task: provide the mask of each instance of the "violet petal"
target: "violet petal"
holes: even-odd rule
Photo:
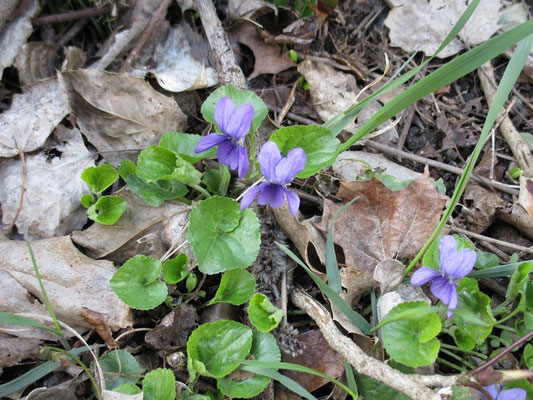
[[[431,292],[443,302],[444,304],[449,305],[453,298],[454,294],[457,295],[456,285],[448,280],[447,278],[442,277],[438,277],[434,279],[430,287]]]
[[[222,142],[227,140],[227,139],[224,135],[220,135],[215,133],[204,136],[198,143],[195,149],[195,153],[200,153],[220,144]]]
[[[226,128],[230,119],[231,115],[235,112],[235,106],[232,100],[228,97],[222,97],[216,105],[214,115],[214,119],[221,131],[221,132],[226,133]]]
[[[452,268],[451,269],[444,266],[442,266],[446,274],[455,280],[460,279],[464,277],[471,272],[475,264],[476,260],[476,251],[469,249],[463,249],[456,253],[454,258]]]
[[[238,146],[238,156],[239,160],[238,169],[238,175],[239,179],[243,179],[246,175],[248,173],[249,165],[249,161],[247,152],[245,147],[241,146]]]
[[[484,389],[492,396],[494,400],[497,398],[499,390],[498,389],[498,385],[496,384],[492,384],[494,385],[484,386]],[[483,398],[486,398],[486,396],[482,395]]]
[[[507,389],[500,391],[498,395],[493,399],[498,400],[526,400],[527,391],[522,388],[510,388],[512,389]]]
[[[300,199],[298,195],[294,192],[283,186],[283,190],[287,198],[288,205],[290,211],[293,216],[296,215],[300,205]]]
[[[217,157],[219,161],[223,164],[228,165],[230,169],[234,170],[238,168],[239,164],[239,151],[238,147],[243,147],[228,140],[224,140],[226,141],[220,143],[218,147],[217,153]]]
[[[275,170],[277,164],[282,160],[282,155],[276,143],[272,141],[267,141],[262,147],[259,153],[258,158],[259,165],[262,173],[265,178],[269,181],[274,181],[275,177]]]
[[[297,173],[301,172],[305,168],[306,162],[306,157],[305,153],[302,148],[294,148],[289,151],[288,155],[279,162],[275,169],[276,182],[282,184],[288,184],[293,180]]]
[[[441,240],[439,244],[439,264],[442,271],[446,273],[442,266],[450,265],[452,263],[457,252],[457,245],[456,241],[454,237],[450,235],[445,235]]]
[[[258,204],[263,205],[270,204],[274,208],[280,207],[284,203],[285,199],[285,194],[281,185],[273,184],[269,183],[262,191],[258,196],[257,200]]]
[[[231,115],[225,126],[225,128],[222,132],[232,138],[238,140],[245,136],[249,132],[254,113],[254,110],[251,104],[244,104],[236,109]]]
[[[427,267],[423,267],[414,272],[411,278],[411,284],[414,286],[420,286],[425,284],[436,278],[441,276],[440,272],[434,269]]]
[[[253,202],[255,198],[263,189],[268,183],[264,182],[256,186],[252,187],[251,187],[245,192],[241,200],[240,207],[242,209],[247,208]]]

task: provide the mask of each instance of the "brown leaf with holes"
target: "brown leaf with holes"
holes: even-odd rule
[[[338,209],[355,197],[359,198],[342,213],[335,224],[334,237],[335,242],[344,251],[345,265],[341,270],[342,285],[348,290],[347,297],[349,301],[376,283],[371,279],[375,268],[380,262],[390,259],[409,258],[415,256],[435,229],[446,201],[446,197],[440,194],[436,188],[429,180],[428,172],[399,191],[393,191],[376,179],[361,181],[342,182],[337,195],[343,201],[337,204],[325,198],[322,221],[316,226],[326,235],[332,219]]]
[[[229,31],[231,38],[237,42],[248,46],[254,54],[255,60],[254,70],[248,78],[251,79],[261,74],[275,74],[297,65],[289,58],[288,52],[283,52],[277,44],[268,43],[262,38],[258,27],[249,22],[244,22],[239,24],[234,28]]]
[[[320,331],[316,329],[298,335],[298,339],[304,344],[304,351],[301,355],[294,357],[287,355],[282,356],[282,361],[298,364],[315,370],[336,379],[340,377],[344,372],[344,358],[330,347]],[[317,376],[295,371],[287,371],[283,374],[296,381],[307,390],[311,392],[330,382],[328,380]]]

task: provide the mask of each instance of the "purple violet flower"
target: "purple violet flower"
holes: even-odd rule
[[[423,267],[419,269],[412,275],[411,282],[413,286],[420,286],[432,281],[430,289],[432,293],[448,306],[448,318],[450,318],[457,306],[458,300],[457,285],[457,281],[464,277],[473,269],[476,259],[476,255],[475,251],[468,249],[457,250],[457,243],[453,236],[447,235],[441,239],[439,246],[440,255],[439,260],[439,270],[427,267]]]
[[[492,396],[493,400],[526,400],[526,390],[521,388],[503,389],[503,385],[499,384],[495,384],[484,387],[488,393]],[[482,395],[482,398],[486,400],[486,396]]]
[[[302,148],[297,148],[291,149],[285,158],[275,142],[269,141],[264,144],[259,153],[258,160],[261,171],[266,181],[254,186],[250,187],[244,194],[241,201],[241,209],[248,207],[257,195],[257,200],[258,204],[263,205],[269,204],[274,208],[280,207],[285,202],[285,198],[287,198],[289,208],[292,215],[295,215],[299,208],[300,200],[297,194],[287,188],[287,185],[291,183],[295,176],[305,168],[306,160],[306,155]]]
[[[254,114],[253,105],[246,103],[237,108],[229,97],[223,97],[218,102],[215,109],[214,116],[215,121],[223,134],[212,133],[202,138],[198,143],[195,149],[196,154],[218,145],[217,154],[217,158],[222,164],[227,165],[233,170],[237,169],[239,178],[244,178],[248,171],[249,166],[248,155],[246,149],[243,145],[245,136],[250,129]]]

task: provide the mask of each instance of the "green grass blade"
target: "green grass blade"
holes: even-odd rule
[[[368,334],[371,327],[369,323],[358,313],[351,308],[345,300],[329,286],[316,276],[316,274],[308,267],[290,250],[286,247],[276,242],[279,248],[283,251],[306,271],[315,283],[326,296],[350,321],[355,326],[359,328],[363,333]]]
[[[271,369],[272,370],[282,369],[306,373],[321,377],[328,380],[334,384],[340,387],[353,397],[356,398],[356,394],[352,392],[350,388],[346,386],[342,383],[327,375],[307,367],[298,364],[283,362],[265,362],[253,360],[241,360],[240,362],[244,365],[255,367]]]
[[[428,240],[406,269],[404,273],[404,276],[415,266],[445,225],[459,201],[465,189],[476,162],[489,135],[493,125],[498,115],[515,83],[523,68],[533,44],[533,19],[517,27],[518,28],[526,26],[529,27],[529,35],[519,43],[505,71],[497,90],[492,104],[489,110],[477,144],[474,149],[467,162],[458,184],[446,209],[438,225]],[[496,39],[503,35],[499,35]]]
[[[474,0],[467,8],[458,21],[433,55],[417,67],[396,79],[393,78],[377,91],[359,103],[346,110],[323,124],[336,135],[349,124],[366,105],[375,98],[388,91],[406,82],[422,69],[422,68],[437,56],[459,33],[471,16],[479,4],[480,0]],[[404,63],[400,70],[407,64]],[[415,55],[413,54],[410,59]]]
[[[344,363],[345,367],[346,377],[348,385],[351,390],[355,395],[355,396],[352,395],[353,400],[357,400],[358,396],[358,391],[354,373],[352,365],[348,363],[345,359]]]
[[[245,371],[254,373],[260,375],[266,376],[277,381],[293,392],[309,400],[317,400],[314,396],[301,386],[300,384],[293,380],[275,371],[270,369],[248,366],[240,366],[240,369]]]
[[[325,262],[326,272],[328,279],[328,285],[337,293],[341,293],[341,278],[337,262],[334,243],[334,227],[336,222],[338,218],[346,209],[349,206],[358,198],[356,197],[346,204],[341,207],[335,214],[332,220],[328,231],[326,245],[325,258]]]
[[[36,327],[57,334],[56,330],[46,325],[39,322],[26,317],[21,316],[5,312],[0,312],[0,323],[3,323],[11,325],[26,326]]]
[[[512,275],[517,268],[523,262],[519,262],[487,268],[480,270],[476,270],[467,275],[468,277],[478,279],[485,278],[508,277]],[[532,262],[533,260],[522,261],[525,262]]]

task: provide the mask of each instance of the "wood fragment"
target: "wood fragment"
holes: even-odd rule
[[[68,11],[68,12],[50,15],[44,15],[36,17],[32,19],[32,24],[34,27],[44,25],[51,24],[74,21],[76,20],[99,16],[110,13],[113,9],[114,6],[111,3],[102,7],[95,7]]]

